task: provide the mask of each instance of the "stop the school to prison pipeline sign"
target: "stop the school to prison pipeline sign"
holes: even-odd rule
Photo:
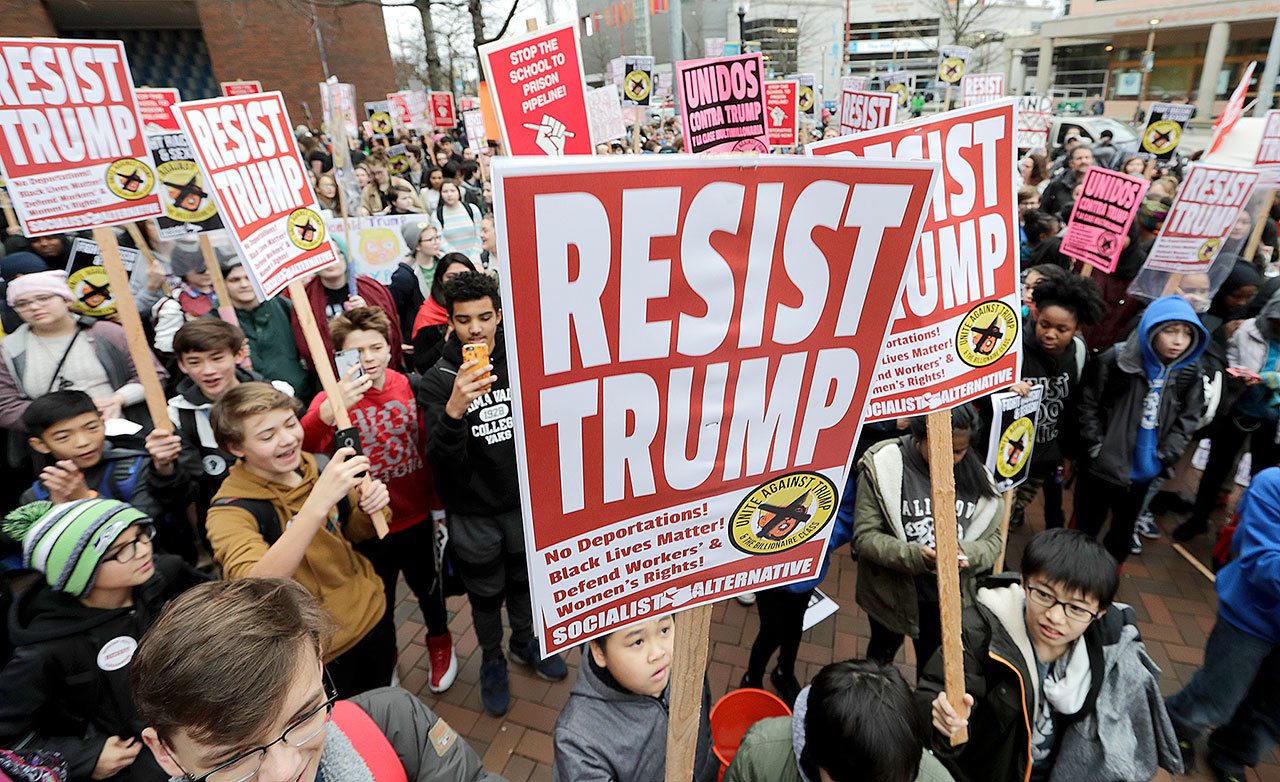
[[[640,619],[814,576],[824,550],[893,302],[870,291],[897,289],[921,222],[937,164],[922,162],[883,163],[779,157],[715,159],[638,156],[547,160],[501,158],[493,164],[498,237],[512,263],[501,281],[517,456],[531,585],[545,653],[553,652]]]
[[[871,160],[934,159],[942,164],[942,175],[935,183],[928,218],[898,293],[893,327],[870,393],[866,421],[879,421],[949,409],[1012,384],[1019,376],[1021,350],[1020,286],[1018,270],[1016,202],[1013,178],[1016,99],[1005,99],[934,116],[925,121],[813,143],[806,150],[814,156],[851,154]]]
[[[159,215],[161,208],[122,42],[22,38],[0,38],[0,170],[21,221],[24,235],[31,237],[134,221]]]
[[[337,260],[330,243],[309,181],[305,175],[283,99],[278,91],[245,96],[179,103],[174,112],[187,133],[205,182],[211,185],[220,217],[233,236],[246,262],[246,269],[260,298],[264,300],[284,289],[289,282]]]

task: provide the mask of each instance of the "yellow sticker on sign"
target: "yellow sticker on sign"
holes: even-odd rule
[[[740,502],[732,516],[730,534],[732,546],[745,553],[756,555],[774,554],[795,548],[816,536],[834,516],[838,502],[838,494],[834,482],[818,472],[800,471],[775,478],[757,487]]]
[[[1007,303],[997,300],[991,300],[977,305],[964,316],[957,331],[956,344],[958,355],[965,364],[974,367],[985,367],[1000,359],[1013,347],[1018,337],[1019,316]]]
[[[652,83],[650,73],[643,70],[633,70],[626,74],[624,82],[624,93],[627,99],[639,103],[645,102],[650,95]]]

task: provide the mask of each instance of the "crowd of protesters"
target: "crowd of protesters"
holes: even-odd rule
[[[299,143],[322,207],[335,215],[401,215],[407,253],[385,286],[341,261],[306,283],[307,300],[258,300],[233,247],[221,241],[215,254],[231,301],[219,302],[199,246],[142,232],[156,264],[136,281],[136,304],[154,342],[154,364],[166,386],[170,427],[154,428],[121,326],[79,314],[64,272],[71,236],[31,238],[4,227],[0,421],[6,440],[0,603],[9,619],[0,637],[0,748],[0,779],[377,780],[390,751],[409,780],[497,780],[462,737],[396,683],[396,586],[402,575],[424,618],[429,691],[448,691],[460,670],[444,598],[465,594],[481,653],[478,694],[484,711],[500,717],[511,706],[510,663],[553,682],[571,675],[560,655],[543,658],[534,630],[514,442],[475,435],[512,410],[488,166],[492,148],[477,157],[456,132],[351,142],[358,201],[341,197],[327,136],[299,126]],[[761,619],[740,687],[765,688],[765,675],[792,715],[755,723],[726,771],[711,753],[705,687],[694,779],[816,780],[1138,780],[1194,768],[1201,733],[1212,728],[1202,765],[1224,781],[1267,759],[1276,741],[1280,628],[1280,278],[1273,275],[1277,216],[1244,212],[1224,252],[1231,269],[1215,287],[1189,278],[1147,297],[1130,292],[1185,171],[1071,136],[1056,150],[1030,150],[1016,170],[1023,283],[1023,372],[1014,392],[1044,388],[1030,478],[1007,504],[982,459],[990,407],[969,404],[951,411],[966,691],[959,710],[944,693],[928,429],[923,418],[865,427],[819,577],[741,598]],[[563,782],[662,779],[675,623],[667,616],[585,643],[572,691],[556,723],[554,778]],[[1212,532],[1222,535],[1218,617],[1199,673],[1166,702],[1131,609],[1115,601],[1124,562],[1167,534],[1181,542]],[[1115,272],[1087,274],[1058,248],[1083,176],[1097,164],[1152,180]],[[836,662],[804,682],[795,668],[805,608],[834,557],[856,557],[856,599],[872,628],[863,659]],[[359,435],[360,452],[335,435],[335,403],[317,382],[314,363],[294,307],[311,307],[328,350],[352,356],[336,387]],[[1008,572],[995,572],[1004,514],[1037,530]],[[641,128],[640,154],[681,153],[677,123],[666,119]],[[1200,447],[1208,453],[1194,498],[1160,490]],[[1220,532],[1216,512],[1228,505],[1242,452],[1251,458],[1249,487]],[[908,638],[918,660],[914,688],[895,664]],[[598,143],[596,154],[630,154],[629,142]],[[1260,219],[1262,251],[1246,246]],[[390,533],[376,536],[374,517],[386,516]],[[218,305],[234,309],[236,324],[218,318]],[[484,345],[483,360],[468,358],[467,345]]]

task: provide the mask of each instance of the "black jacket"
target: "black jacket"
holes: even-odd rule
[[[128,664],[107,672],[99,664],[99,654],[112,639],[140,639],[168,601],[189,587],[209,579],[174,556],[157,555],[153,577],[135,590],[133,607],[111,610],[89,608],[70,595],[52,590],[41,581],[23,594],[12,608],[8,622],[15,655],[0,674],[0,747],[42,747],[58,751],[68,760],[73,780],[88,780],[108,736],[138,737],[145,724],[136,713],[131,699]],[[114,778],[121,780],[166,780],[145,748],[134,765]]]
[[[402,261],[394,271],[388,286],[398,314],[402,335],[402,344],[412,344],[413,339],[412,328],[418,312],[424,300],[418,280],[418,273],[411,263]]]
[[[1045,392],[1040,407],[1040,418],[1036,429],[1035,446],[1032,456],[1032,464],[1042,468],[1049,465],[1056,465],[1073,455],[1071,446],[1083,370],[1088,359],[1088,350],[1082,337],[1073,338],[1061,356],[1052,356],[1041,348],[1032,326],[1026,330],[1023,342],[1022,380],[1044,386]]]
[[[418,400],[423,409],[428,435],[427,458],[434,472],[437,490],[448,512],[472,515],[488,515],[520,509],[520,502],[517,477],[512,410],[503,332],[499,326],[490,358],[496,378],[489,391],[474,400],[462,420],[454,419],[445,412],[462,360],[461,345],[456,333],[445,342],[441,357],[424,376],[418,392]]]
[[[1053,215],[1059,215],[1063,210],[1074,203],[1073,191],[1077,181],[1075,174],[1072,170],[1068,169],[1058,176],[1053,178],[1046,187],[1041,197],[1040,210]]]

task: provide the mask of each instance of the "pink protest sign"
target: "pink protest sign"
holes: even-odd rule
[[[1124,242],[1150,181],[1093,165],[1087,172],[1080,197],[1076,200],[1060,246],[1060,252],[1068,257],[1077,259],[1107,273],[1114,271],[1124,247]]]
[[[763,59],[759,53],[738,56],[681,61],[676,67],[686,151],[695,153],[741,151],[767,153],[769,149],[769,135],[766,118]]]

